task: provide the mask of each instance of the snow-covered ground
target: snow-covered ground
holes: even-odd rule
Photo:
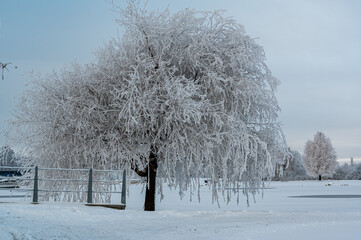
[[[251,239],[304,240],[321,239],[334,240],[344,239],[351,240],[361,240],[361,181],[301,181],[299,182],[271,182],[268,188],[264,190],[264,197],[258,196],[255,203],[250,202],[250,207],[246,206],[244,197],[238,206],[235,201],[227,205],[221,202],[219,207],[210,203],[210,192],[206,186],[202,188],[200,204],[196,199],[189,203],[189,195],[180,200],[176,191],[165,190],[165,199],[161,202],[157,201],[156,212],[142,212],[144,194],[140,185],[130,187],[130,195],[127,200],[127,207],[125,211],[96,207],[89,207],[79,204],[55,203],[43,203],[35,205],[21,201],[21,198],[6,199],[0,198],[0,201],[13,201],[0,204],[0,240],[15,239],[111,239],[155,239],[159,240],[178,239],[227,239],[246,240]],[[328,195],[324,198],[295,197],[295,196]],[[0,190],[0,195],[8,194],[10,190]],[[114,202],[119,201],[120,197],[115,197]]]

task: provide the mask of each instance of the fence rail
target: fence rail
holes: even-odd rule
[[[87,169],[77,169],[55,168],[38,168],[37,166],[28,168],[24,167],[16,167],[0,166],[0,170],[4,169],[9,170],[7,169],[16,170],[34,170],[34,178],[20,178],[18,177],[15,179],[20,180],[33,181],[33,188],[31,189],[33,193],[32,203],[39,203],[38,192],[62,192],[66,193],[73,192],[87,192],[87,203],[91,204],[93,201],[92,197],[93,193],[121,193],[121,204],[126,205],[126,170],[123,171],[122,181],[117,180],[93,180],[93,172],[101,173],[104,172],[108,173],[111,172],[118,172],[121,170],[107,170],[91,169],[93,168]],[[87,190],[67,190],[45,189],[39,189],[39,181],[50,181],[57,182],[61,181],[72,182],[80,182],[87,183]],[[46,171],[67,171],[88,172],[88,180],[78,179],[57,179],[43,178],[39,178],[39,173],[38,175],[39,170]],[[122,187],[121,191],[93,191],[93,182],[101,183],[105,183],[109,182],[118,183],[122,182]]]

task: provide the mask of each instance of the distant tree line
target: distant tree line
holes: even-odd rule
[[[336,160],[336,153],[331,143],[331,140],[321,132],[317,132],[312,140],[307,141],[305,145],[303,156],[297,151],[289,149],[290,156],[289,154],[287,161],[276,169],[274,180],[290,181],[293,180],[313,180],[317,178],[321,180],[322,178],[340,180],[361,180],[361,164],[354,164],[352,157],[350,163],[350,164],[339,165]]]
[[[361,180],[361,163],[357,164],[350,164],[344,163],[343,165],[339,166],[336,170],[334,176],[333,174],[333,179],[340,180]]]
[[[309,180],[313,180],[318,177],[308,175],[301,157],[301,155],[298,151],[290,150],[291,154],[288,160],[288,165],[283,165],[283,173],[277,171],[273,180],[280,181],[288,181]],[[324,179],[345,180],[361,180],[361,163],[356,164],[352,164],[344,163],[343,165],[338,165],[333,174],[324,178]]]

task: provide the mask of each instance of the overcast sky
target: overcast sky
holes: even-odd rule
[[[231,16],[245,26],[247,34],[257,39],[258,43],[264,47],[269,68],[281,82],[277,95],[282,110],[280,117],[289,146],[302,153],[305,142],[313,137],[317,131],[322,131],[330,138],[339,158],[361,158],[361,4],[359,0],[234,0],[186,0],[180,1],[148,0],[148,8],[164,10],[168,5],[172,13],[188,7],[200,10],[212,10],[221,9],[226,10],[225,16]],[[8,66],[9,72],[5,71],[5,79],[0,81],[0,146],[6,143],[3,133],[7,126],[5,120],[10,119],[18,98],[31,78],[31,72],[44,73],[59,69],[76,60],[81,63],[87,63],[93,60],[93,52],[109,40],[121,33],[115,21],[117,14],[111,10],[110,4],[101,0],[0,0],[0,62],[13,62]],[[121,6],[125,7],[125,1],[117,1]]]

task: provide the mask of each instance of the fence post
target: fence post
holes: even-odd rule
[[[87,202],[88,204],[92,203],[92,168],[89,169],[89,174],[88,189],[88,195]]]
[[[33,203],[38,203],[38,168],[36,165],[35,168],[34,179],[33,194]]]
[[[121,194],[121,203],[125,205],[126,205],[126,170],[124,170],[123,173],[122,189]]]

